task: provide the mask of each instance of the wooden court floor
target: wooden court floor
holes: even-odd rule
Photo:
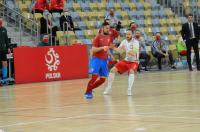
[[[40,83],[17,85],[0,88],[0,132],[200,132],[200,72],[196,71],[192,72],[186,71],[178,71],[160,72],[137,74],[134,89],[134,96],[130,97],[126,96],[127,84],[127,75],[117,76],[114,83],[112,95],[108,96],[102,95],[103,89],[105,85],[96,90],[95,91],[93,100],[85,100],[83,97],[85,87],[87,83],[88,79]]]

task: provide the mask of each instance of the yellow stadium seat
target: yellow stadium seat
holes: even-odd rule
[[[88,17],[88,20],[91,21],[96,21],[97,19],[97,13],[95,12],[89,12],[87,13]]]
[[[167,19],[161,19],[159,20],[160,22],[161,27],[162,26],[166,26],[167,24]]]
[[[145,19],[144,22],[145,26],[148,27],[152,27],[152,23],[151,19]]]
[[[136,11],[136,5],[134,3],[130,3],[129,6],[132,11]]]
[[[39,22],[41,17],[43,17],[41,13],[35,13],[34,16],[35,20]]]
[[[145,10],[151,9],[151,4],[149,2],[145,2],[143,3]]]
[[[124,2],[129,4],[129,3],[133,1],[128,0],[124,0]]]
[[[104,20],[105,16],[105,12],[103,11],[101,12],[97,12],[96,17],[97,15],[97,20]]]
[[[122,20],[121,22],[123,27],[128,28],[129,26],[129,22],[126,20]]]
[[[168,28],[166,27],[160,27],[160,32],[163,34],[167,34],[168,32]]]
[[[152,18],[152,15],[151,10],[145,10],[144,12],[145,18]]]
[[[170,26],[174,26],[174,19],[173,18],[169,18],[168,20],[167,18],[167,25]]]
[[[174,28],[177,33],[181,31],[182,30],[182,26],[180,24],[179,26],[175,26]]]
[[[73,3],[73,9],[76,11],[80,11],[81,9],[81,7],[79,3]]]
[[[96,3],[89,3],[89,5],[92,11],[97,11],[98,9],[98,4]]]
[[[96,21],[85,21],[86,24],[88,29],[94,29],[96,25]]]
[[[153,35],[152,28],[151,27],[148,27],[144,28],[144,32],[148,35],[151,36]]]
[[[121,15],[123,19],[128,20],[129,18],[128,13],[125,11],[120,11],[120,15]]]
[[[168,38],[172,43],[173,44],[175,45],[177,41],[177,39],[175,35],[168,35]]]
[[[84,30],[84,34],[87,39],[91,39],[94,38],[95,34],[94,34],[93,30]]]
[[[78,14],[81,18],[81,20],[85,21],[86,20],[87,21],[88,20],[88,16],[87,13],[83,12],[78,12]]]
[[[101,11],[105,11],[106,9],[106,4],[104,3],[99,3],[98,6],[98,10]]]
[[[121,10],[121,6],[120,3],[113,3],[113,5],[116,11],[117,10]]]

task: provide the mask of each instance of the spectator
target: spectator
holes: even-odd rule
[[[46,9],[43,13],[43,17],[40,18],[40,25],[41,29],[40,27],[41,40],[45,34],[49,34],[50,30],[50,24],[51,26],[50,22],[51,22],[48,18],[49,13]],[[48,26],[47,24],[48,22]]]
[[[171,51],[168,50],[168,46],[162,39],[161,41],[161,36],[160,32],[157,32],[155,36],[155,41],[154,39],[151,49],[152,47],[152,52],[153,56],[157,58],[158,60],[158,69],[161,70],[162,70],[161,61],[162,58],[169,57],[170,64],[172,69],[176,69],[176,67],[174,65],[174,61]]]
[[[60,26],[62,31],[67,30],[67,26],[65,23],[65,25],[64,27],[64,23],[68,22],[66,23],[68,23],[68,30],[73,31],[74,31],[74,26],[72,18],[70,15],[68,10],[66,8],[63,12],[63,13],[60,19]],[[65,29],[63,28],[65,27]]]
[[[197,70],[200,71],[200,67],[199,54],[199,49],[198,44],[199,40],[200,32],[198,25],[199,24],[193,21],[193,16],[194,15],[190,14],[188,16],[188,22],[186,22],[186,23],[182,25],[182,36],[185,42],[186,42],[187,52],[187,59],[189,70],[189,71],[193,71],[191,61],[191,48],[193,48],[196,58],[196,60]]]
[[[64,0],[51,0],[50,6],[49,7],[49,11],[50,9],[51,13],[55,12],[59,12],[61,14],[63,12],[64,6]]]
[[[133,33],[137,30],[138,27],[134,20],[132,20],[132,21],[129,26],[129,27]]]
[[[44,35],[42,40],[43,41],[39,42],[38,46],[50,46],[49,41],[49,39],[48,35]]]
[[[41,14],[45,11],[43,10],[48,10],[48,1],[46,0],[36,0],[33,4],[32,14],[33,13],[41,13]]]
[[[56,32],[59,31],[60,27],[60,14],[58,13],[52,13],[52,41],[55,46],[56,42]]]
[[[105,17],[105,20],[109,20],[109,25],[110,23],[111,28],[116,28],[117,31],[120,31],[121,26],[121,22],[119,21],[115,15],[115,9],[113,8],[111,8],[108,15]]]
[[[8,67],[7,60],[7,54],[12,52],[10,50],[9,48],[8,39],[7,31],[5,27],[3,27],[3,21],[0,17],[0,60],[2,64],[2,71],[1,69],[2,73],[2,79],[1,83],[5,84],[7,83],[6,78],[7,80],[7,73],[8,75],[7,70],[7,65]]]
[[[144,40],[141,36],[141,32],[139,30],[135,30],[135,38],[139,41],[139,45],[140,49],[139,58],[140,60],[143,59],[145,60],[143,64],[144,64],[145,70],[146,71],[148,71],[147,67],[150,60],[150,55],[147,53],[145,41]],[[140,72],[140,69],[139,70]]]

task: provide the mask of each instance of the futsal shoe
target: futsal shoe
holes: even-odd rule
[[[132,90],[128,90],[127,93],[128,96],[132,96]]]
[[[4,79],[0,81],[1,85],[4,86],[9,85],[9,80],[5,79]]]
[[[106,87],[103,93],[105,95],[110,95],[111,93],[111,89],[110,89],[107,87]]]
[[[86,92],[88,93],[84,93],[86,94],[84,95],[86,99],[92,99],[93,97],[93,96],[92,92]]]

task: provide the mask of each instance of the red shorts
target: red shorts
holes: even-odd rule
[[[123,60],[121,61],[120,61],[114,66],[117,68],[119,73],[122,74],[125,72],[132,70],[136,72],[138,68],[139,64],[136,62],[130,62]]]

